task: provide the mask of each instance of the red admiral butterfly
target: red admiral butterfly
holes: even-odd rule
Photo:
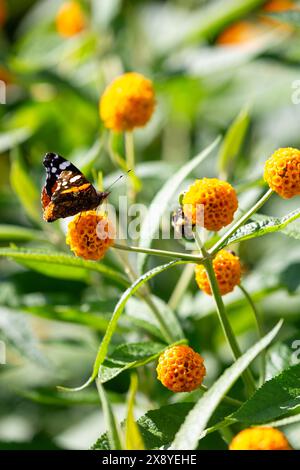
[[[107,198],[110,193],[109,191],[101,192],[96,191],[94,187],[85,177],[73,164],[57,154],[51,153],[47,153],[44,158],[43,163],[46,169],[46,181],[41,194],[41,199],[43,210],[43,217],[46,222],[53,222],[58,219],[72,216],[80,212],[95,209]]]

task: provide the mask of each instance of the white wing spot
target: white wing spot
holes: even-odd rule
[[[52,167],[51,170],[52,173],[56,173],[57,172],[57,168],[56,167]]]
[[[65,170],[69,165],[70,167],[70,163],[66,161],[66,162],[61,163],[59,166],[59,167],[61,170]]]
[[[77,175],[73,177],[70,179],[70,182],[73,183],[80,179],[81,177],[81,175]]]

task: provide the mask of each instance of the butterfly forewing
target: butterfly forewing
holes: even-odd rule
[[[47,173],[45,185],[42,192],[42,204],[44,211],[44,219],[48,222],[53,222],[59,218],[63,218],[71,216],[83,211],[94,209],[107,197],[109,193],[98,193],[93,186],[77,168],[73,164],[57,154],[47,153],[43,161]]]

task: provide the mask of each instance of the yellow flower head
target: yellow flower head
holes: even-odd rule
[[[234,214],[238,207],[238,202],[236,193],[234,189],[229,183],[213,178],[204,178],[200,180],[197,180],[192,184],[184,195],[182,201],[184,213],[188,220],[193,224],[199,223],[199,215],[204,211],[204,226],[207,230],[218,231],[233,221]]]
[[[1,26],[5,23],[7,15],[6,2],[5,0],[0,0],[0,26]]]
[[[109,247],[113,245],[115,236],[114,228],[111,223],[107,218],[105,214],[97,214],[96,211],[93,210],[77,214],[69,224],[67,233],[66,242],[70,247],[76,256],[89,260],[99,260],[103,258]]]
[[[239,257],[232,253],[225,250],[220,250],[216,256],[213,261],[213,266],[216,277],[221,295],[225,295],[230,292],[240,283],[242,270],[240,261]],[[209,295],[212,295],[210,284],[204,267],[203,265],[196,265],[195,270],[195,277],[199,288]]]
[[[300,150],[292,148],[283,148],[276,151],[265,163],[264,178],[268,185],[272,189],[282,197],[288,199],[300,194]]]
[[[106,127],[115,131],[130,131],[137,127],[143,127],[149,120],[153,113],[155,105],[155,97],[152,82],[139,73],[132,72],[126,73],[118,77],[107,87],[102,96],[100,102],[100,115]]]
[[[230,450],[292,450],[291,446],[282,432],[275,428],[269,427],[253,427],[242,431],[234,437],[229,447]]]
[[[235,45],[244,44],[257,38],[260,32],[260,28],[255,24],[248,21],[240,21],[228,26],[218,37],[216,42],[220,45]]]
[[[200,355],[187,345],[180,345],[169,348],[160,355],[157,368],[157,376],[163,385],[174,392],[190,392],[198,388],[201,384],[206,374],[206,370],[204,364],[204,360]]]
[[[267,12],[277,12],[284,11],[295,8],[295,2],[290,0],[270,0],[264,5],[263,10]]]
[[[84,13],[79,3],[75,1],[69,1],[64,3],[59,10],[56,17],[56,27],[57,31],[61,36],[66,37],[71,37],[76,35],[86,28],[86,21]]]

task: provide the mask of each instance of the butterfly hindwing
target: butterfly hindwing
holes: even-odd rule
[[[48,222],[53,222],[59,218],[63,218],[71,216],[83,211],[94,209],[108,196],[108,193],[98,193],[93,186],[77,168],[73,164],[57,154],[47,153],[43,161],[47,173],[45,185],[42,192],[42,204],[44,212],[44,219]]]

